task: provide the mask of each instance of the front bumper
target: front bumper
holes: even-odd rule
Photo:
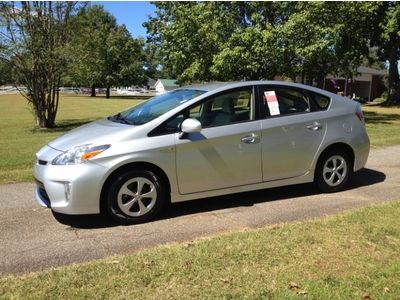
[[[95,214],[100,212],[100,200],[101,190],[107,174],[107,169],[97,164],[89,162],[75,165],[65,165],[59,166],[48,164],[45,165],[37,163],[34,168],[34,174],[37,184],[35,191],[35,197],[37,202],[42,206],[51,208],[55,212],[74,215],[79,214]]]

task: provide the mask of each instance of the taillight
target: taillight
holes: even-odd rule
[[[364,121],[364,117],[362,111],[361,106],[359,103],[356,107],[355,114],[358,119],[363,122]]]

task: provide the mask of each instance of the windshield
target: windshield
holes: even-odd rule
[[[206,92],[205,91],[188,89],[178,89],[152,98],[142,103],[116,115],[108,118],[109,120],[122,123],[136,125],[141,125],[151,121],[167,112],[192,99]]]

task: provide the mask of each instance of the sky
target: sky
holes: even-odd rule
[[[146,37],[146,29],[142,26],[143,22],[147,21],[149,15],[154,15],[155,6],[151,4],[147,1],[96,1],[91,4],[97,4],[101,5],[116,18],[119,25],[125,24],[127,28],[134,37]]]

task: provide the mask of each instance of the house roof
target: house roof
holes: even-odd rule
[[[156,85],[158,81],[159,82],[165,87],[178,87],[177,81],[174,79],[158,79],[156,83]]]
[[[364,73],[376,75],[387,75],[389,71],[380,69],[375,69],[363,66],[361,66],[357,68],[357,72],[360,73]]]

